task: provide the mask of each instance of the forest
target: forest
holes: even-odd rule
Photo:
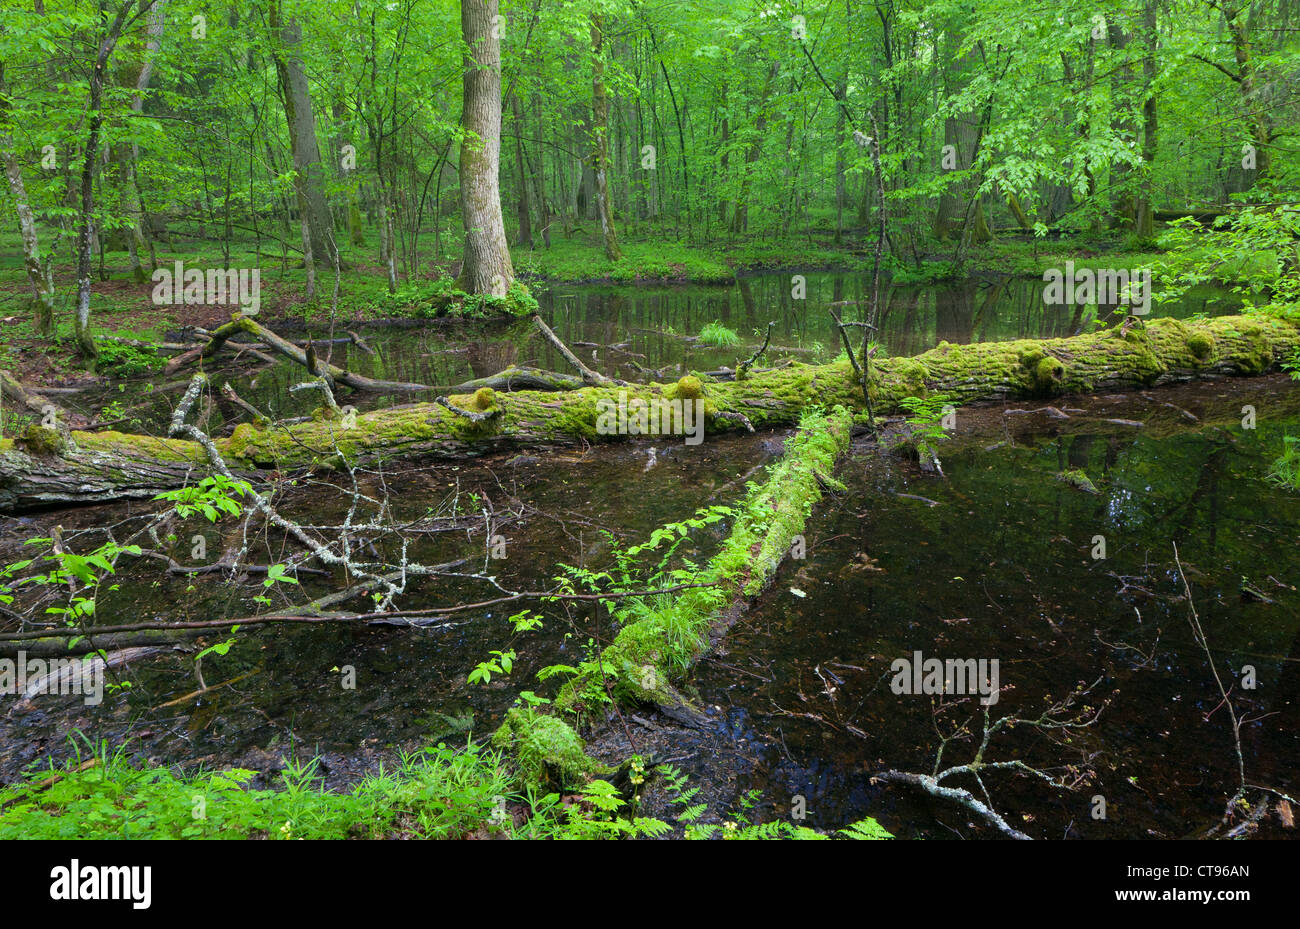
[[[800,0],[0,0],[0,839],[1294,839],[1300,724],[1300,5],[1288,0]]]

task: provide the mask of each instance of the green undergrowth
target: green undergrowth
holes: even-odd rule
[[[470,743],[456,750],[442,744],[402,757],[393,771],[382,768],[347,790],[329,790],[320,785],[319,760],[286,763],[273,788],[251,788],[256,772],[238,768],[181,775],[166,767],[141,766],[101,742],[86,761],[77,756],[62,766],[33,771],[21,783],[0,789],[0,839],[460,839],[471,838],[602,839],[649,837],[768,839],[819,839],[831,837],[788,821],[750,822],[755,794],[742,795],[735,810],[715,824],[702,821],[707,806],[692,802],[698,792],[678,770],[663,764],[650,770],[638,756],[628,760],[628,785],[620,790],[607,780],[593,779],[575,787],[570,797],[524,789],[497,751]],[[667,820],[640,815],[643,790],[654,778],[662,781],[672,815]],[[836,838],[887,839],[893,836],[869,817],[833,833]]]
[[[736,332],[717,321],[706,323],[702,328],[698,338],[702,344],[715,347],[732,347],[741,344],[741,339]]]
[[[1300,436],[1287,434],[1283,438],[1282,454],[1273,462],[1267,475],[1267,479],[1276,484],[1292,491],[1300,493]],[[1290,373],[1293,379],[1300,381],[1300,349],[1282,363],[1283,369]]]
[[[320,788],[317,761],[286,765],[275,789],[253,789],[247,785],[256,772],[239,769],[179,775],[167,768],[136,766],[123,754],[101,746],[87,769],[71,761],[67,768],[36,771],[21,784],[0,790],[0,840],[19,838],[303,838],[326,839],[402,837],[407,838],[458,838],[494,826],[509,832],[506,822],[494,823],[493,812],[499,808],[498,797],[515,795],[510,777],[496,755],[471,745],[456,751],[441,745],[402,758],[396,770],[380,770],[344,793]],[[533,825],[543,832],[560,824],[544,818]]]
[[[657,528],[646,542],[625,548],[613,544],[612,565],[605,570],[561,564],[560,591],[572,594],[580,589],[601,593],[651,590],[663,593],[613,598],[606,602],[619,632],[604,650],[594,650],[578,666],[558,665],[543,669],[538,679],[568,676],[552,705],[532,695],[531,706],[512,709],[493,738],[493,746],[509,751],[522,780],[537,789],[570,789],[607,769],[588,756],[577,730],[551,711],[585,713],[612,701],[668,707],[683,705],[673,685],[709,647],[711,631],[726,632],[725,610],[759,594],[771,581],[779,564],[800,539],[806,522],[824,487],[843,488],[831,475],[837,459],[848,447],[853,417],[843,406],[828,413],[813,409],[802,415],[798,431],[786,443],[785,453],[761,484],[750,482],[745,498],[736,507],[710,506],[681,521]],[[701,567],[691,555],[693,537],[730,518],[732,529],[717,552]]]
[[[527,286],[515,280],[503,296],[469,294],[458,289],[452,279],[444,277],[435,281],[417,281],[401,285],[395,293],[389,293],[385,287],[371,297],[369,308],[370,315],[381,317],[423,319],[455,318],[474,319],[527,316],[538,312],[538,303]]]
[[[609,260],[600,242],[558,239],[548,248],[514,251],[511,256],[517,273],[563,282],[607,281],[625,283],[644,281],[670,281],[703,284],[726,284],[734,281],[735,271],[715,250],[677,242],[622,243],[622,257],[615,261]]]

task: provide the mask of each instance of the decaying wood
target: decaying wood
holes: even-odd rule
[[[22,408],[32,415],[42,418],[51,410],[57,419],[66,422],[68,418],[67,412],[39,393],[29,389],[7,372],[0,371],[0,396]]]
[[[598,386],[606,386],[620,382],[614,381],[587,367],[555,334],[538,315],[534,315],[533,320],[543,336],[573,367],[579,371],[584,382],[589,385]]]
[[[525,390],[544,391],[576,390],[586,386],[583,380],[577,376],[563,374],[530,367],[519,367],[512,365],[503,371],[490,376],[474,379],[449,388],[451,392],[471,393],[480,388],[487,387],[497,391],[508,392]]]
[[[397,392],[422,391],[431,389],[426,385],[412,383],[372,379],[346,370],[335,365],[316,359],[314,365],[310,363],[308,351],[283,338],[249,317],[237,315],[233,320],[212,332],[210,340],[200,355],[205,358],[211,357],[236,333],[243,332],[253,336],[277,353],[294,361],[307,368],[311,375],[325,377],[331,381],[361,390]]]
[[[871,390],[877,415],[894,412],[905,397],[942,394],[955,403],[1023,397],[1043,400],[1070,393],[1150,387],[1210,375],[1253,375],[1265,372],[1300,349],[1300,325],[1275,318],[1249,315],[1188,322],[1160,318],[1123,336],[1114,331],[1063,338],[939,346],[913,358],[885,358],[874,363]],[[411,455],[458,457],[508,449],[620,439],[597,433],[600,402],[660,401],[677,397],[690,379],[678,383],[493,394],[491,404],[497,415],[476,423],[432,402],[360,413],[351,426],[330,418],[262,429],[246,423],[215,444],[233,468],[248,472],[263,468],[297,468],[334,460],[341,453],[355,460]],[[146,497],[208,474],[207,458],[197,443],[107,432],[72,431],[76,451],[42,451],[21,440],[0,440],[0,513],[51,505]],[[751,372],[743,381],[702,383],[706,435],[745,427],[745,419],[756,429],[791,425],[810,406],[842,405],[863,411],[862,387],[846,362]],[[472,404],[454,394],[446,399],[464,409]]]

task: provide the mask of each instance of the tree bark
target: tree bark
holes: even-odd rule
[[[272,28],[278,30],[282,48],[275,49],[274,56],[288,130],[295,173],[295,185],[304,240],[304,257],[310,287],[314,280],[314,260],[321,259],[331,266],[335,260],[332,216],[324,192],[325,171],[321,158],[308,82],[298,50],[302,42],[302,28],[296,18],[282,24],[280,0],[270,4],[268,20]]]
[[[98,153],[103,116],[101,108],[108,61],[119,39],[128,14],[134,4],[133,0],[124,0],[108,30],[100,41],[89,81],[89,111],[87,139],[80,181],[80,213],[77,246],[77,298],[74,321],[75,335],[79,351],[83,358],[94,360],[97,356],[97,349],[90,333],[90,311],[92,235],[94,202],[93,183]]]
[[[604,83],[603,18],[598,14],[592,14],[590,22],[590,27],[593,56],[592,137],[593,144],[592,167],[594,172],[596,209],[601,227],[605,254],[609,260],[616,261],[622,258],[615,228],[609,190],[608,112],[609,108],[608,97]]]
[[[511,94],[511,109],[516,136],[515,145],[515,152],[517,187],[517,214],[519,229],[516,245],[521,248],[534,248],[531,225],[531,214],[529,188],[530,180],[523,151],[523,142],[524,128],[518,96]]]
[[[940,393],[962,402],[1146,387],[1213,374],[1260,375],[1300,348],[1300,324],[1254,314],[1190,322],[1157,318],[1143,327],[1063,338],[940,346],[915,357],[886,358],[872,363],[872,399],[877,414],[897,410],[902,398]],[[691,384],[599,386],[560,392],[525,391],[449,397],[452,405],[496,415],[477,423],[433,402],[359,414],[351,428],[333,419],[259,430],[246,423],[214,444],[232,466],[246,469],[304,467],[345,455],[354,460],[417,454],[457,458],[524,446],[548,446],[617,438],[597,434],[597,401],[669,400]],[[196,443],[106,432],[71,432],[72,448],[39,430],[31,436],[0,442],[0,513],[48,505],[146,497],[181,484],[208,468]],[[746,421],[759,429],[791,425],[807,407],[843,404],[860,413],[865,408],[859,382],[846,362],[755,371],[741,381],[703,383],[706,435],[743,428]]]
[[[42,263],[37,227],[23,179],[20,165],[9,134],[0,135],[0,156],[18,217],[25,272],[32,290],[36,329],[43,338],[50,338],[53,334],[53,282]],[[3,62],[0,62],[0,120],[6,119],[9,106],[7,88],[4,81]]]
[[[461,124],[467,135],[461,146],[460,167],[460,193],[465,237],[463,262],[457,285],[465,293],[504,295],[515,278],[505,232],[500,199],[499,172],[501,128],[501,74],[497,0],[461,0],[461,16],[463,37],[467,47],[463,58],[463,110]]]

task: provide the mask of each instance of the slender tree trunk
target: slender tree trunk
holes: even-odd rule
[[[463,35],[467,48],[463,63],[463,110],[461,124],[466,132],[460,155],[460,194],[465,237],[463,262],[457,286],[467,293],[504,295],[515,278],[505,232],[500,199],[499,172],[501,113],[501,80],[499,39],[493,26],[499,11],[497,0],[461,0],[461,18]]]
[[[1135,233],[1141,240],[1148,241],[1154,238],[1154,223],[1152,181],[1154,163],[1158,149],[1158,116],[1155,83],[1157,68],[1156,58],[1158,38],[1156,0],[1146,0],[1143,9],[1143,36],[1146,47],[1143,64],[1145,98],[1143,106],[1143,173],[1140,193],[1136,204]]]
[[[1255,183],[1271,174],[1272,167],[1271,148],[1275,134],[1267,103],[1260,100],[1257,94],[1258,78],[1246,21],[1249,16],[1249,5],[1243,2],[1232,2],[1219,6],[1230,36],[1238,72],[1237,83],[1240,97],[1247,113],[1248,125],[1255,151],[1256,172],[1254,178]]]
[[[516,245],[522,248],[533,248],[529,186],[530,182],[523,151],[523,140],[524,128],[518,96],[511,94],[511,111],[516,138],[515,143],[515,152],[517,187],[517,214],[519,229]]]
[[[608,98],[604,82],[603,22],[600,14],[592,14],[590,22],[590,29],[593,54],[592,137],[593,145],[592,166],[594,175],[596,208],[601,227],[606,257],[615,262],[622,257],[615,228],[609,190]]]
[[[103,117],[101,107],[108,62],[119,39],[127,16],[134,3],[130,0],[124,0],[108,30],[100,41],[89,81],[89,106],[88,129],[80,181],[79,226],[77,240],[77,296],[74,320],[75,336],[79,351],[83,358],[93,361],[97,356],[97,348],[90,333],[90,311],[92,239],[94,200],[94,181]]]
[[[129,226],[124,230],[133,279],[140,284],[149,278],[142,268],[140,254],[147,246],[145,235],[146,220],[139,190],[136,168],[139,158],[138,147],[134,141],[126,145],[119,146],[116,158],[119,168],[117,179],[120,185],[120,193],[123,213],[130,219]],[[129,71],[124,77],[123,85],[132,87],[131,110],[138,116],[142,115],[145,94],[151,82],[154,58],[161,46],[161,39],[166,23],[166,0],[155,0],[148,17],[144,46],[138,68],[131,82]]]
[[[315,119],[306,74],[297,51],[302,41],[302,27],[295,18],[281,24],[280,0],[274,0],[269,7],[268,21],[279,33],[285,52],[275,51],[274,56],[288,129],[295,172],[295,186],[304,234],[304,262],[308,272],[310,297],[315,268],[305,263],[319,258],[333,264],[333,221],[324,192],[325,171],[321,159]]]
[[[1136,224],[1137,212],[1137,196],[1134,188],[1133,169],[1126,164],[1116,164],[1111,171],[1111,186],[1112,192],[1111,227],[1132,230]],[[1111,81],[1112,97],[1118,101],[1123,101],[1133,81],[1133,68],[1126,56],[1124,63],[1112,73]],[[1124,56],[1132,38],[1122,23],[1114,21],[1107,26],[1108,39],[1113,49]],[[1136,128],[1127,110],[1121,107],[1114,126],[1122,138],[1128,138],[1133,145],[1132,137],[1136,135]]]
[[[52,281],[46,274],[42,264],[37,227],[25,186],[19,161],[13,148],[12,140],[7,133],[0,135],[0,155],[19,222],[19,229],[23,252],[24,268],[32,290],[36,329],[43,338],[53,336],[53,292]],[[9,103],[8,92],[4,79],[4,64],[0,61],[0,122],[8,118]]]

